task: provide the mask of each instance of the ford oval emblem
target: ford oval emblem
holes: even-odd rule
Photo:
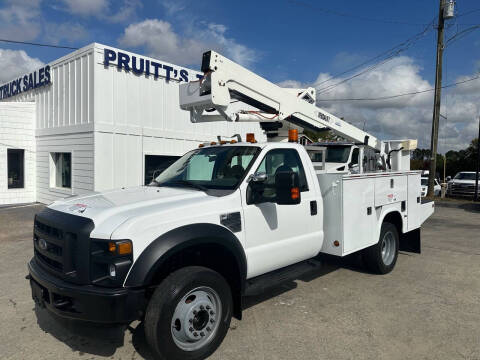
[[[40,238],[38,241],[39,245],[39,247],[43,250],[47,250],[48,245],[45,239]]]

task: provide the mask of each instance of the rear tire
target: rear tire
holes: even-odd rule
[[[398,257],[399,243],[399,235],[396,226],[388,222],[384,222],[382,225],[378,243],[364,250],[363,254],[363,258],[367,268],[373,272],[380,274],[386,274],[392,271],[395,266]]]
[[[214,352],[222,342],[229,328],[232,315],[233,304],[231,290],[225,279],[218,273],[205,267],[189,266],[174,272],[161,282],[155,291],[147,307],[145,318],[145,333],[147,341],[157,358],[165,360],[198,360],[206,358]]]

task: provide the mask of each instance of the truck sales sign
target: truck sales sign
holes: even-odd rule
[[[0,100],[15,96],[27,91],[45,86],[51,84],[50,65],[45,66],[29,74],[23,76],[11,81],[8,83],[0,86]]]

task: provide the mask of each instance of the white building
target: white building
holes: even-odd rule
[[[142,185],[150,181],[154,173],[158,173],[179,156],[206,141],[216,141],[217,135],[228,136],[238,133],[244,135],[248,132],[254,132],[260,141],[265,138],[258,124],[243,124],[219,123],[191,124],[188,112],[179,109],[178,82],[196,80],[199,72],[154,59],[94,43],[48,64],[42,68],[0,86],[0,205],[33,202],[49,203],[55,199],[75,194],[121,187]]]

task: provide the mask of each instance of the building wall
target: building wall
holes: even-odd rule
[[[93,123],[94,75],[94,48],[92,44],[86,47],[76,51],[50,63],[51,69],[51,84],[8,98],[4,101],[15,102],[34,101],[36,105],[36,129],[42,134],[49,133],[41,130],[51,129],[50,130],[68,127],[69,128]]]
[[[39,136],[36,137],[37,160],[36,166],[37,180],[37,201],[48,204],[57,199],[69,196],[73,194],[82,194],[94,190],[94,137],[93,132],[84,132],[76,133]],[[52,166],[51,154],[55,152],[60,153],[71,153],[72,171],[72,184],[71,189],[57,188],[53,185],[52,177],[54,173]]]
[[[0,105],[0,205],[20,203],[27,203],[35,201],[35,164],[36,160],[34,131],[35,117],[35,103],[14,103],[2,102]],[[8,189],[7,154],[7,149],[24,149],[24,188],[20,189]]]

